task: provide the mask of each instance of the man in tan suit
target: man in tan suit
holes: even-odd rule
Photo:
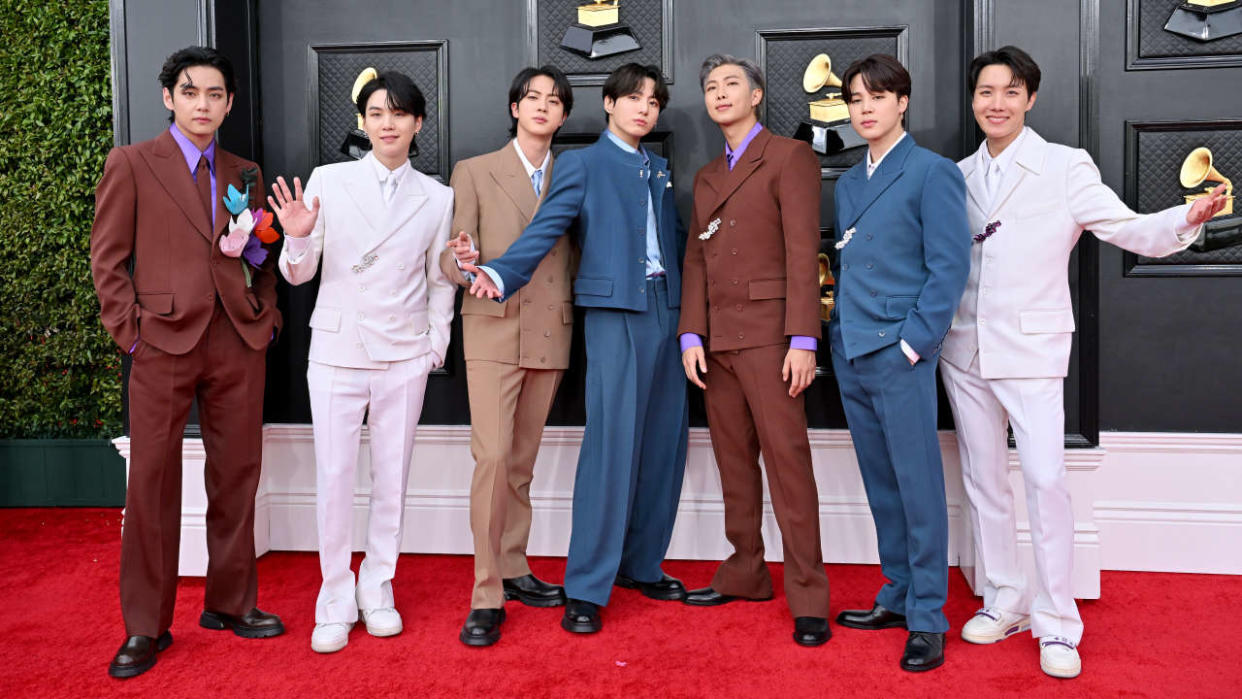
[[[223,200],[230,185],[250,196],[246,208],[262,207],[263,185],[257,165],[220,149],[214,135],[231,106],[236,87],[231,63],[212,48],[190,47],[170,55],[160,74],[165,106],[173,113],[173,125],[153,140],[112,149],[96,192],[96,215],[91,237],[92,273],[101,308],[101,321],[119,347],[132,356],[128,402],[131,448],[120,564],[120,596],[127,637],[108,669],[111,676],[124,679],[146,672],[169,645],[178,576],[183,432],[193,400],[198,400],[206,459],[208,569],[201,625],[211,629],[232,629],[239,637],[260,638],[284,633],[280,618],[256,610],[257,580],[254,540],[254,509],[262,451],[261,429],[266,348],[280,326],[271,256],[249,247],[241,258],[225,254],[220,243],[231,222]]]
[[[531,282],[503,304],[465,294],[461,311],[472,426],[471,450],[476,462],[471,489],[471,521],[475,550],[475,579],[469,616],[458,638],[469,646],[488,646],[499,640],[506,598],[539,608],[564,605],[564,588],[541,581],[532,574],[525,557],[532,517],[528,491],[545,421],[569,359],[573,314],[571,287],[574,257],[567,237],[563,237],[540,263]],[[444,273],[467,288],[474,278],[461,270],[458,262],[488,261],[502,255],[530,222],[551,179],[551,140],[572,109],[572,90],[563,73],[553,66],[527,67],[514,78],[508,95],[513,140],[498,150],[457,163],[450,182],[456,197],[453,230],[459,232],[440,257]]]
[[[783,541],[786,597],[794,619],[794,641],[802,645],[819,646],[828,640],[829,587],[821,556],[817,490],[812,467],[802,392],[814,380],[816,343],[820,335],[818,269],[820,177],[818,160],[806,144],[769,133],[756,119],[764,88],[763,74],[753,61],[715,54],[704,61],[700,74],[706,108],[725,136],[725,153],[702,168],[695,177],[693,218],[685,257],[680,335],[687,378],[704,390],[712,445],[720,473],[724,500],[726,535],[736,550],[718,569],[709,587],[688,592],[686,604],[711,607],[739,599],[766,600],[774,595],[765,562],[761,531],[763,508],[759,454],[763,453],[774,510]]]

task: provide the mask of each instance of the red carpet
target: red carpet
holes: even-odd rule
[[[117,591],[120,512],[114,509],[0,510],[0,697],[188,696],[460,696],[483,697],[540,696],[720,697],[727,696],[1051,696],[1238,697],[1242,679],[1236,599],[1242,598],[1242,577],[1105,572],[1102,599],[1080,605],[1086,625],[1082,676],[1069,682],[1048,678],[1039,671],[1037,645],[1026,635],[987,648],[966,644],[955,633],[979,604],[954,570],[947,613],[952,624],[945,667],[917,676],[896,667],[906,638],[903,631],[864,632],[833,626],[833,640],[819,648],[801,648],[791,642],[792,623],[780,592],[781,565],[772,566],[779,597],[770,603],[738,603],[707,610],[648,600],[633,591],[617,590],[604,614],[604,630],[595,636],[573,636],[559,629],[560,609],[532,609],[511,602],[500,643],[487,649],[466,648],[456,637],[467,611],[473,563],[467,556],[402,556],[395,588],[406,631],[396,638],[376,639],[357,626],[345,651],[324,657],[308,649],[319,576],[316,556],[310,553],[271,553],[259,560],[260,607],[283,616],[288,634],[269,640],[247,640],[197,627],[203,592],[202,579],[182,580],[172,632],[176,640],[150,672],[121,682],[106,676],[106,666],[123,638]],[[841,608],[869,606],[881,579],[878,566],[829,565],[834,614]],[[669,561],[664,569],[693,587],[707,584],[715,565],[710,562]],[[534,560],[536,574],[560,581],[564,559]]]

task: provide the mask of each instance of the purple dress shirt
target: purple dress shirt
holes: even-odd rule
[[[751,142],[764,128],[761,123],[756,122],[736,149],[731,148],[726,140],[725,149],[726,162],[730,171],[743,154]],[[817,338],[806,336],[791,336],[790,348],[811,351],[817,351]],[[702,339],[696,333],[682,333],[679,338],[680,348],[683,353],[689,348],[702,346]]]

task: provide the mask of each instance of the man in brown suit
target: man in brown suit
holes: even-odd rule
[[[231,63],[212,48],[188,47],[167,58],[160,75],[165,106],[172,111],[172,126],[153,140],[112,149],[96,192],[97,210],[91,238],[92,272],[101,308],[101,320],[119,347],[133,357],[129,383],[130,463],[120,565],[121,605],[128,636],[109,667],[110,676],[121,678],[140,675],[156,663],[156,653],[169,647],[178,572],[183,432],[192,402],[197,396],[206,458],[208,568],[201,625],[212,630],[230,628],[240,637],[257,638],[278,635],[284,630],[279,617],[258,611],[254,529],[254,501],[260,472],[262,407],[266,349],[280,325],[271,257],[262,262],[252,248],[241,257],[226,256],[219,244],[231,221],[223,199],[229,185],[249,194],[248,208],[265,199],[258,166],[218,148],[214,133],[230,109],[236,89]]]
[[[475,579],[469,615],[458,638],[469,646],[488,646],[499,640],[506,598],[541,608],[565,604],[564,588],[541,581],[532,574],[525,555],[532,520],[529,487],[543,428],[558,386],[569,361],[573,315],[571,288],[574,257],[567,237],[562,237],[537,267],[532,282],[504,303],[464,294],[461,312],[472,427],[471,450],[476,462],[471,489],[471,521],[475,550]],[[457,163],[450,181],[456,198],[453,226],[458,235],[441,254],[441,267],[449,278],[468,288],[474,278],[461,270],[457,262],[487,261],[502,255],[530,222],[551,179],[551,140],[572,109],[572,90],[564,74],[553,66],[523,69],[513,80],[508,96],[513,140],[498,150]]]
[[[763,512],[760,453],[764,456],[772,502],[783,540],[786,596],[795,622],[794,640],[801,645],[816,646],[828,641],[829,589],[821,555],[817,490],[812,466],[802,392],[814,379],[816,342],[820,335],[818,270],[820,167],[807,144],[771,134],[756,120],[764,89],[763,74],[751,60],[713,54],[699,72],[707,110],[726,138],[725,152],[698,171],[694,184],[694,211],[685,260],[680,327],[683,363],[688,379],[704,390],[712,445],[720,473],[725,507],[726,535],[736,550],[718,569],[709,587],[688,592],[686,604],[711,607],[740,599],[767,600],[774,594],[765,562],[761,531]]]

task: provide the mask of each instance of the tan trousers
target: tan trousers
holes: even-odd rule
[[[545,422],[563,374],[562,370],[523,369],[517,365],[483,360],[468,360],[467,376],[472,422],[471,451],[476,463],[471,486],[470,518],[475,550],[475,580],[471,603],[471,609],[496,609],[504,606],[502,580],[530,574],[526,553],[531,523],[529,488]]]

